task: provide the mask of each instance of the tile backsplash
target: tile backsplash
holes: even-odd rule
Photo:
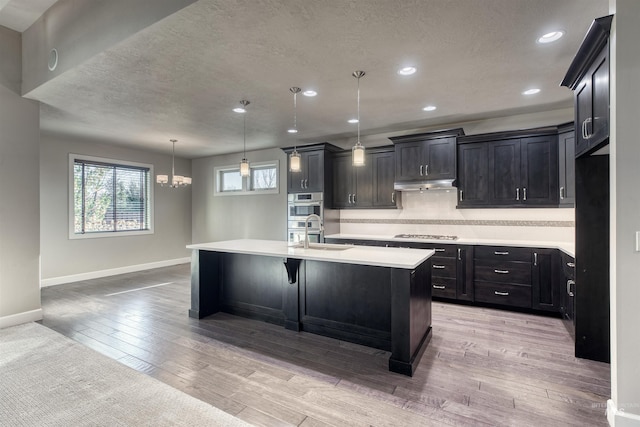
[[[574,208],[532,208],[510,209],[456,209],[456,189],[418,192],[403,192],[402,197],[402,209],[392,210],[341,210],[340,215],[340,232],[344,234],[360,234],[393,235],[403,233],[456,235],[463,238],[469,238],[574,242]]]

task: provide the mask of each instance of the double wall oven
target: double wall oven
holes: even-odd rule
[[[317,218],[313,218],[308,221],[308,234],[310,243],[319,243],[324,241],[324,233],[323,229],[324,219],[324,214],[323,193],[318,192],[312,193],[302,193],[288,194],[287,218],[288,242],[292,244],[303,242],[305,233],[305,222],[307,217],[312,214],[318,215],[320,222]]]

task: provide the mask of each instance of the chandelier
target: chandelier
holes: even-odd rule
[[[172,139],[169,141],[173,143],[172,154],[172,158],[171,181],[168,175],[156,175],[156,183],[160,184],[161,188],[167,186],[171,188],[186,187],[192,183],[191,177],[188,177],[179,175],[175,175],[175,144],[177,141],[176,139]]]

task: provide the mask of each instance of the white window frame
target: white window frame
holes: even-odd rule
[[[122,237],[154,234],[154,210],[155,205],[154,200],[154,169],[152,164],[148,164],[101,157],[83,155],[70,153],[69,158],[68,181],[68,233],[69,239],[84,239],[114,237]],[[95,232],[80,234],[82,233],[75,233],[74,182],[74,168],[75,160],[95,161],[108,164],[148,168],[150,180],[148,205],[149,207],[149,228],[146,230],[140,230]]]
[[[250,163],[251,176],[246,177],[242,177],[242,189],[234,191],[222,191],[221,187],[222,183],[220,177],[221,172],[232,171],[239,171],[239,164],[226,166],[216,167],[214,169],[214,196],[241,196],[254,195],[280,194],[280,175],[279,160],[274,160],[272,161]],[[253,173],[253,169],[261,169],[266,167],[275,167],[276,171],[276,188],[272,189],[261,189],[255,190],[251,188],[251,181]]]

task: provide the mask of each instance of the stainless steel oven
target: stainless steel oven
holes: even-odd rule
[[[309,215],[314,214],[320,216],[322,219],[323,213],[323,193],[297,193],[297,194],[288,194],[288,221],[296,220],[300,220],[304,221]]]
[[[316,193],[297,193],[288,195],[287,216],[287,241],[292,244],[304,242],[305,224],[308,230],[309,241],[313,243],[320,243],[324,241],[323,236],[324,215],[323,204],[323,193],[320,192]],[[312,218],[307,221],[307,217],[313,214],[317,215],[321,219],[316,218]]]

